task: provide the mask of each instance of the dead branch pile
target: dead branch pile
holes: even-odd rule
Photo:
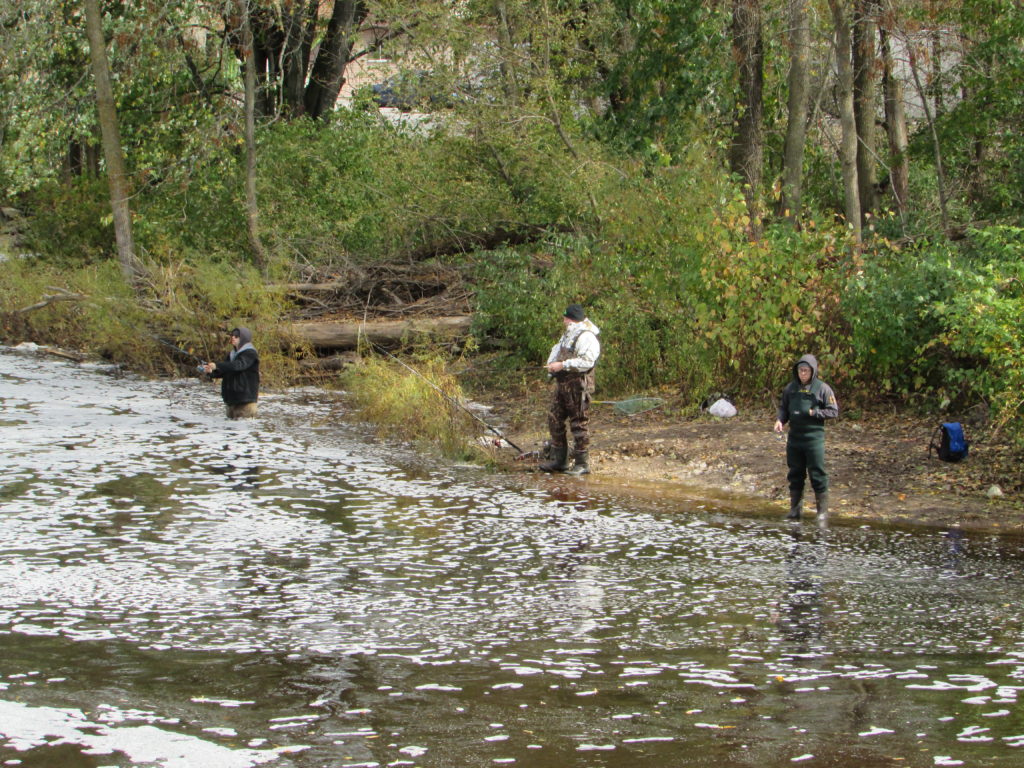
[[[469,315],[471,308],[472,293],[459,269],[445,264],[381,264],[350,267],[344,270],[309,272],[300,276],[302,281],[280,285],[293,299],[297,307],[295,320],[318,321],[341,317],[389,319]]]

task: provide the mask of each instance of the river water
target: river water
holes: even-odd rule
[[[151,382],[33,354],[0,352],[0,526],[0,764],[60,768],[130,766],[194,768],[519,765],[540,768],[579,766],[1015,766],[1024,764],[1024,640],[1021,542],[990,537],[954,540],[935,534],[839,526],[826,531],[665,500],[629,500],[571,478],[511,477],[423,460],[410,449],[374,440],[365,427],[346,420],[344,398],[308,389],[267,395],[255,423],[226,422],[215,386],[195,379]]]

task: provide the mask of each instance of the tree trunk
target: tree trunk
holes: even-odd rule
[[[285,110],[289,117],[295,117],[304,114],[305,108],[304,99],[306,74],[308,70],[312,43],[316,28],[318,0],[292,0],[283,5],[284,21],[284,45],[282,53],[282,99]]]
[[[902,81],[895,75],[889,30],[882,28],[880,34],[883,62],[883,82],[886,128],[889,146],[890,168],[890,185],[896,210],[902,217],[906,211],[909,182],[908,137]]]
[[[853,57],[854,74],[855,118],[858,138],[857,163],[860,208],[862,224],[866,224],[868,218],[877,208],[876,120],[877,110],[877,73],[875,39],[876,34],[877,0],[856,0],[855,11]]]
[[[256,181],[257,177],[257,158],[255,137],[256,79],[254,44],[250,19],[250,10],[248,0],[239,0],[240,35],[244,58],[244,109],[245,115],[244,138],[246,153],[245,180],[246,214],[248,239],[253,252],[256,265],[262,270],[266,268],[267,263],[266,252],[259,234],[259,211],[257,201]]]
[[[334,0],[333,10],[325,37],[321,42],[306,91],[304,101],[306,114],[314,118],[318,118],[332,111],[345,80],[344,75],[351,51],[353,34],[367,14],[366,4],[361,0]]]
[[[940,205],[940,210],[943,230],[948,231],[949,223],[945,175],[943,165],[941,147],[934,117],[926,95],[925,89],[921,81],[918,69],[916,53],[910,41],[906,41],[909,54],[909,66],[915,86],[916,91],[920,99],[931,134],[936,171],[936,179]]]
[[[734,0],[733,15],[733,51],[739,71],[740,91],[736,132],[731,149],[731,170],[742,178],[750,221],[750,234],[755,239],[760,237],[760,194],[763,170],[763,44],[760,0]]]
[[[934,95],[934,109],[936,118],[944,113],[943,72],[943,67],[942,63],[944,54],[942,37],[940,29],[933,29],[930,35],[932,46],[930,61],[931,65],[931,83]]]
[[[255,102],[257,112],[264,117],[271,117],[276,114],[281,96],[281,79],[280,74],[281,52],[283,44],[283,32],[277,21],[278,14],[267,9],[258,7],[257,0],[237,0],[240,15],[238,33],[240,35],[241,57],[244,66],[248,66],[246,59],[251,55],[253,59],[253,68],[258,86]],[[245,42],[247,33],[249,43]]]
[[[966,173],[966,198],[972,203],[981,202],[985,193],[983,170],[985,161],[988,132],[988,126],[976,120],[971,125],[973,135]],[[972,39],[961,31],[960,40],[960,47],[964,54],[964,60],[975,59],[984,72],[992,72],[994,62],[989,54],[980,59],[977,51],[972,49],[973,44],[982,41]],[[978,96],[967,84],[961,82],[960,102],[964,104],[971,104]],[[985,113],[988,99],[986,95],[980,103],[980,110]]]
[[[835,30],[838,83],[838,96],[841,128],[840,157],[844,189],[844,207],[847,223],[851,227],[856,244],[862,243],[862,235],[857,172],[857,138],[854,105],[851,32],[845,0],[829,0]]]
[[[96,92],[98,119],[101,131],[101,139],[107,170],[119,264],[125,279],[135,287],[146,272],[134,252],[131,215],[128,203],[131,191],[125,165],[102,27],[102,18],[98,0],[84,0],[86,28]]]
[[[518,85],[514,65],[514,54],[511,26],[508,16],[508,9],[506,0],[497,0],[496,6],[497,20],[497,34],[499,47],[500,69],[504,92],[509,104],[514,105],[519,101]]]
[[[788,77],[788,120],[783,155],[782,189],[777,213],[795,223],[800,219],[802,187],[802,168],[805,148],[809,98],[809,78],[810,28],[807,10],[807,0],[789,0],[789,11],[791,62]]]

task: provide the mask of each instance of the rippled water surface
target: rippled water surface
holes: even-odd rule
[[[1022,552],[1019,542],[977,537],[961,544],[936,534],[841,528],[825,531],[664,502],[633,502],[588,489],[588,480],[502,477],[477,469],[429,464],[345,421],[344,401],[325,393],[297,391],[265,397],[257,423],[227,423],[214,385],[194,381],[151,382],[5,350],[0,353],[0,763],[53,768],[161,765],[189,768],[363,766],[784,766],[1015,766],[1024,764],[1024,658]]]

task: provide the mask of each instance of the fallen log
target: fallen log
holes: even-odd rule
[[[340,371],[360,360],[357,352],[353,350],[349,350],[339,354],[323,357],[309,358],[300,360],[299,364],[302,369],[311,371],[330,372]]]
[[[394,347],[411,338],[424,335],[435,337],[460,337],[468,334],[471,323],[471,316],[450,316],[446,317],[413,317],[397,320],[297,322],[290,325],[289,330],[295,336],[315,348],[326,349],[353,349],[358,347],[360,338],[383,347]]]
[[[70,292],[62,288],[50,286],[50,289],[59,292],[55,294],[44,294],[41,301],[13,311],[17,314],[23,314],[46,307],[56,302],[65,301],[85,301],[88,297],[82,294]]]

